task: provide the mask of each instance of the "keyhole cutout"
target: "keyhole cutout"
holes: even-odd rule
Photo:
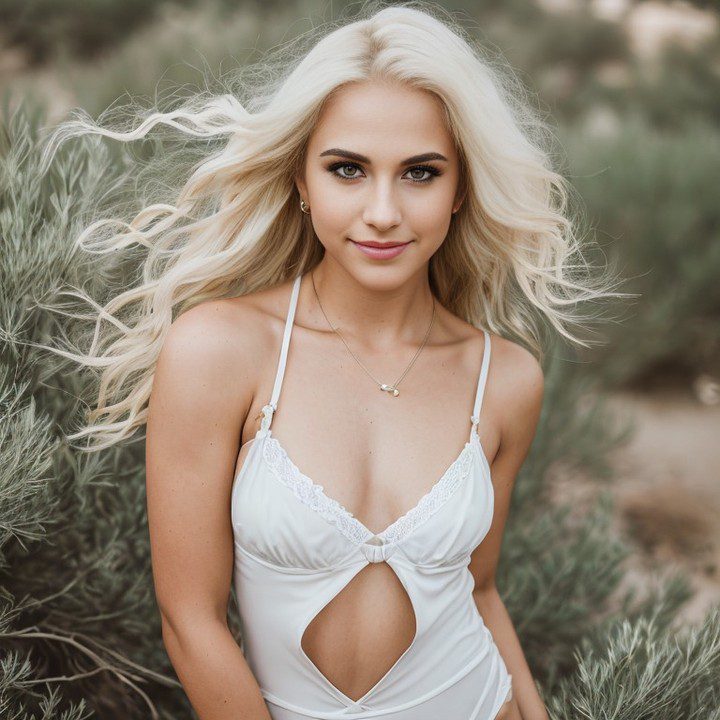
[[[417,619],[411,600],[402,582],[389,564],[383,561],[365,566],[325,605],[306,627],[301,639],[302,650],[316,669],[331,685],[353,701],[362,698],[388,674],[399,659],[412,645],[417,634]]]

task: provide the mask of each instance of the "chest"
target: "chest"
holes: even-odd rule
[[[270,432],[255,439],[240,471],[235,478],[231,495],[232,521],[237,546],[270,566],[289,568],[291,572],[312,571],[343,568],[346,563],[366,560],[372,563],[387,560],[398,551],[415,566],[451,566],[466,559],[488,531],[493,513],[494,496],[489,467],[476,437],[468,442],[456,459],[418,502],[383,527],[371,528],[325,492],[324,488],[299,470],[277,439]]]
[[[282,400],[272,418],[272,434],[297,469],[374,532],[378,532],[417,504],[455,463],[469,440],[474,393],[468,391],[477,383],[477,366],[464,368],[447,357],[442,361],[430,353],[425,362],[418,362],[399,387],[400,394],[396,397],[386,393],[345,356],[329,356],[316,350],[293,358],[284,377]],[[245,439],[253,437],[259,426],[255,411],[244,432]],[[237,475],[249,450],[250,444],[241,448],[236,465]]]

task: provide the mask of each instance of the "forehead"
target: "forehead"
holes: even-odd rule
[[[377,156],[403,158],[420,152],[433,151],[441,152],[449,158],[453,153],[453,139],[446,127],[441,100],[430,92],[395,83],[370,81],[344,86],[329,98],[312,133],[309,144],[312,151],[321,151],[329,147],[338,147],[359,152],[373,158]]]

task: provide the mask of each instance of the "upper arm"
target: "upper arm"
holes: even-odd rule
[[[496,412],[500,429],[500,445],[493,461],[491,470],[494,496],[493,520],[487,535],[471,555],[470,569],[475,581],[475,590],[495,590],[495,577],[503,535],[516,476],[528,453],[535,434],[542,406],[544,383],[542,368],[536,358],[522,346],[507,340],[498,339],[494,346],[502,346],[502,353],[494,353],[496,373],[488,375],[488,381],[493,380],[493,387],[489,386],[485,396],[492,398],[493,402],[483,407],[484,411]]]
[[[146,481],[149,529],[155,591],[163,622],[173,627],[212,617],[225,622],[232,574],[233,548],[229,509],[230,490],[242,425],[253,399],[254,381],[251,375],[251,348],[237,340],[237,309],[221,301],[212,301],[195,307],[183,314],[171,325],[158,358],[149,405],[146,439]]]

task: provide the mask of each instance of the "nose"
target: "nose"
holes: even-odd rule
[[[366,224],[374,227],[380,231],[385,231],[399,224],[402,218],[400,209],[391,181],[385,182],[381,180],[374,184],[372,188],[363,212],[363,220]]]

